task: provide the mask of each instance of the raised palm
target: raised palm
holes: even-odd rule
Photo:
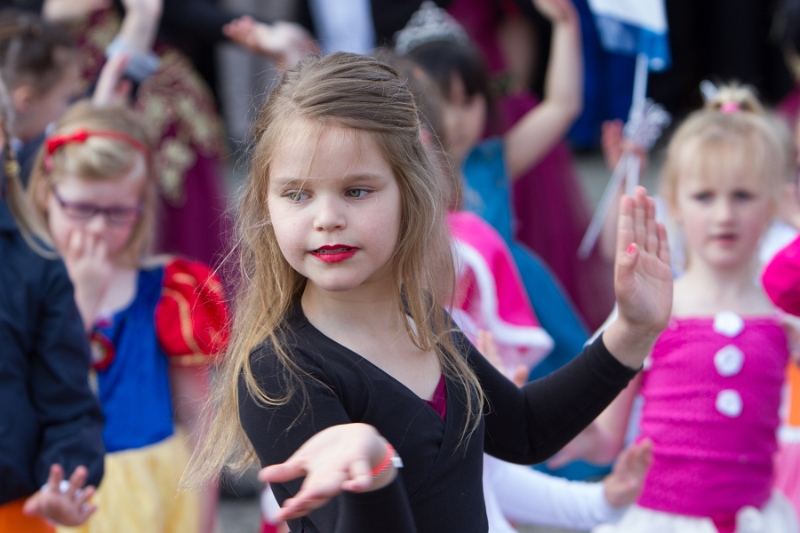
[[[625,196],[621,199],[617,238],[617,249],[615,267],[615,291],[619,307],[620,318],[644,334],[657,334],[665,328],[671,314],[673,282],[666,232],[663,226],[655,221],[655,205],[653,199],[648,197],[643,187],[638,187],[632,197]]]

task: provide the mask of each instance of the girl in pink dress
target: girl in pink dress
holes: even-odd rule
[[[609,459],[622,447],[633,398],[640,393],[644,401],[639,424],[641,437],[652,439],[654,460],[639,500],[615,527],[602,526],[595,531],[669,533],[798,532],[796,513],[783,495],[773,491],[773,456],[778,448],[776,438],[784,374],[789,356],[788,343],[773,306],[758,282],[758,245],[774,214],[790,165],[785,146],[749,90],[738,87],[722,87],[714,102],[689,117],[677,130],[669,146],[663,174],[662,193],[673,216],[685,235],[687,269],[675,282],[672,319],[656,343],[642,373],[598,419],[592,427],[569,445],[573,452],[593,460]]]

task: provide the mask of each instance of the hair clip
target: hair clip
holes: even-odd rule
[[[740,103],[735,101],[725,101],[720,104],[720,111],[725,114],[732,114],[740,111],[741,107]]]
[[[716,84],[708,80],[703,80],[700,84],[699,88],[705,104],[709,104],[709,103],[714,101],[719,93],[719,89]]]
[[[88,138],[93,137],[99,137],[108,138],[124,142],[128,144],[140,152],[145,158],[149,167],[151,160],[151,155],[149,149],[139,140],[129,135],[120,132],[109,130],[88,130],[84,128],[80,128],[72,132],[53,135],[45,140],[45,146],[46,154],[44,160],[44,168],[48,171],[52,170],[52,154],[61,147],[69,143],[85,143]]]
[[[426,43],[443,41],[463,45],[469,44],[470,40],[464,28],[450,15],[431,1],[425,1],[411,17],[406,26],[401,30],[395,33],[395,53],[399,56],[404,56],[416,48]]]

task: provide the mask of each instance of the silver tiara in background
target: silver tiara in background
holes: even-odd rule
[[[395,34],[395,53],[400,56],[404,56],[414,49],[429,42],[437,42],[442,41],[465,45],[469,44],[470,39],[463,27],[450,15],[431,1],[425,1],[413,15],[405,27]]]

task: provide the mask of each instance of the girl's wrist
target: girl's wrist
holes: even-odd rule
[[[382,442],[381,451],[379,455],[373,454],[371,464],[372,468],[370,475],[372,482],[365,491],[366,492],[380,489],[390,484],[397,477],[397,469],[403,465],[393,446],[385,438],[379,437]]]
[[[604,344],[608,350],[618,361],[632,369],[639,369],[658,338],[660,331],[654,331],[649,328],[637,327],[628,323],[624,318],[618,317],[606,330],[602,335]]]

